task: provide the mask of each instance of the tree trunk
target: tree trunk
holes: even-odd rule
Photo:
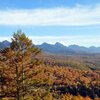
[[[16,63],[16,84],[17,88],[16,86],[17,90],[17,100],[20,100],[19,90],[19,86],[18,73],[18,67]]]

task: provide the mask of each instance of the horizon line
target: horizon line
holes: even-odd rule
[[[33,43],[33,41],[31,42],[35,45],[40,45],[44,44],[55,45],[58,43],[62,45],[67,47],[72,46],[76,46],[89,48],[92,47],[99,48],[100,46],[90,45],[91,46],[80,45],[76,44],[72,44],[66,45],[60,42],[50,43],[46,42],[38,43],[40,44],[35,43],[37,44]],[[1,43],[5,41],[7,41],[11,43],[9,40],[5,40],[1,41],[0,42]]]

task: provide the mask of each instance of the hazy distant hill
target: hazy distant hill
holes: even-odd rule
[[[38,45],[36,46],[42,49],[42,50],[48,53],[59,54],[65,54],[63,55],[68,54],[81,54],[94,53],[100,53],[100,47],[96,47],[92,46],[87,48],[87,47],[75,45],[69,45],[68,47],[63,45],[64,44],[62,44],[58,42],[54,44],[54,45],[46,43],[40,44],[42,45]]]
[[[10,46],[10,42],[6,40],[2,42],[0,42],[0,49],[2,49],[6,47],[9,47]]]
[[[48,53],[59,54],[71,54],[75,53],[75,51],[65,46],[60,43],[57,42],[56,44],[52,45],[53,44],[44,43],[40,45],[37,45],[37,47],[42,49],[44,51]]]
[[[70,54],[80,54],[95,53],[100,53],[100,47],[98,47],[92,46],[87,48],[87,47],[75,45],[64,46],[64,45],[58,42],[53,45],[54,44],[49,44],[45,42],[46,43],[44,43],[40,45],[35,45],[39,48],[43,50],[41,51],[51,54],[61,54],[65,55]],[[6,40],[2,42],[0,42],[0,49],[2,49],[6,47],[9,47],[10,46],[10,42]]]
[[[87,48],[87,47],[75,45],[71,45],[68,47],[78,53],[80,52],[81,53],[100,53],[100,47],[98,47],[92,46]]]

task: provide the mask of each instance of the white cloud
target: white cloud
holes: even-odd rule
[[[1,37],[0,35],[0,42],[4,41],[5,40],[11,41],[11,37]]]
[[[98,36],[94,36],[88,35],[90,36],[76,35],[69,35],[67,36],[31,36],[28,38],[32,39],[34,44],[40,44],[44,42],[50,43],[51,44],[55,44],[53,43],[59,42],[67,46],[70,45],[75,44],[83,46],[88,46],[86,47],[94,45],[92,46],[100,46],[100,36],[96,35]]]
[[[24,10],[26,9],[18,10],[0,10],[0,25],[62,25],[69,26],[76,25],[74,26],[78,25],[80,26],[81,25],[97,25],[99,24],[100,26],[100,5],[98,5],[94,7],[90,7],[78,5],[76,7],[70,8],[56,8],[40,9],[30,9]]]

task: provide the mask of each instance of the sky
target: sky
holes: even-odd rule
[[[32,39],[34,44],[41,44],[44,42],[50,43],[53,44],[57,42],[59,42],[67,46],[68,45],[77,44],[75,45],[88,46],[86,47],[93,46],[100,46],[100,0],[1,0],[0,3],[0,41],[7,40],[11,41],[11,36],[12,38],[13,33],[20,29],[31,39]]]

